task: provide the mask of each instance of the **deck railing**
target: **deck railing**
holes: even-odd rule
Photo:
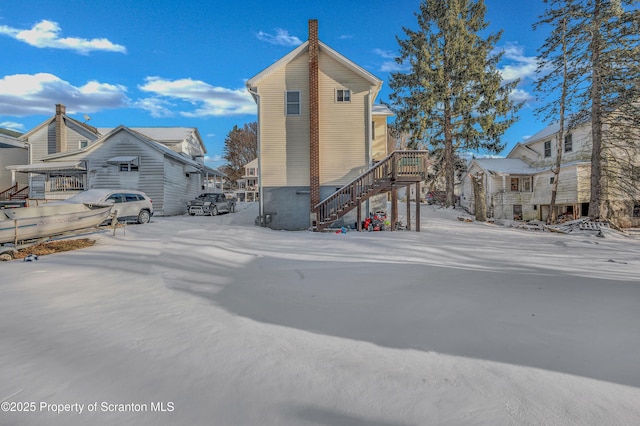
[[[45,185],[46,191],[50,192],[67,191],[79,191],[85,189],[85,179],[84,175],[82,176],[61,176],[51,177],[47,180]]]
[[[315,206],[316,216],[316,230],[322,230],[343,216],[364,201],[374,195],[391,190],[394,183],[406,183],[424,180],[426,176],[427,162],[427,151],[416,151],[395,151],[373,166],[355,179],[344,186],[319,203]]]
[[[20,186],[17,182],[9,188],[0,192],[0,200],[22,200],[28,198],[28,194],[29,186],[24,186],[20,187]]]

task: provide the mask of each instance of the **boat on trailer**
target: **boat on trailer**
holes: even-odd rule
[[[73,231],[96,227],[106,221],[112,213],[112,205],[91,206],[83,204],[59,204],[30,207],[0,209],[0,247],[11,243],[15,249],[21,243],[63,234]]]

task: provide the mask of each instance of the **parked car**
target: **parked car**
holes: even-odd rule
[[[152,200],[143,192],[134,190],[116,189],[92,189],[79,193],[65,200],[64,203],[77,203],[97,205],[106,204],[113,204],[116,217],[119,222],[136,222],[140,224],[144,224],[149,222],[154,213],[153,209]]]
[[[226,212],[234,212],[236,202],[234,198],[227,198],[223,193],[203,193],[193,200],[187,202],[187,210],[190,215],[209,215],[214,216]]]

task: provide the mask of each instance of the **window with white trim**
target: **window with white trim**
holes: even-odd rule
[[[285,98],[286,96],[286,115],[301,115],[301,96],[300,91],[286,91]]]
[[[544,143],[544,157],[551,157],[551,141],[547,141],[545,142]]]
[[[88,140],[80,140],[79,143],[79,149],[82,149],[87,147],[88,145]]]
[[[336,102],[347,102],[347,103],[351,101],[350,90],[348,89],[336,89]]]
[[[572,139],[572,134],[567,134],[564,139],[564,152],[572,152],[572,146],[573,148]]]
[[[119,166],[119,171],[124,172],[137,172],[139,169],[138,165],[137,165],[130,163],[120,163]]]

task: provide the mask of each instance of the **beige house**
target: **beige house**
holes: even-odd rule
[[[317,20],[309,20],[309,40],[246,82],[246,86],[258,105],[258,166],[261,189],[260,206],[260,219],[274,229],[309,229],[317,220],[317,205],[367,171],[378,161],[387,157],[387,117],[393,114],[385,107],[374,103],[382,85],[382,81],[319,40]]]
[[[461,190],[461,205],[473,213],[475,199],[471,176],[482,179],[486,197],[487,215],[496,219],[530,220],[534,219],[546,221],[550,213],[550,203],[554,177],[553,168],[555,167],[558,143],[562,144],[562,161],[558,181],[556,204],[558,216],[564,219],[575,219],[588,215],[590,196],[591,162],[591,144],[590,123],[584,123],[566,134],[563,141],[558,141],[559,125],[551,125],[529,138],[526,142],[517,144],[509,153],[506,158],[494,159],[473,159],[469,164],[467,173],[464,177]],[[623,226],[640,226],[640,214],[639,201],[631,199],[625,201],[614,199],[609,191],[608,196],[609,205],[618,205],[611,217]]]

